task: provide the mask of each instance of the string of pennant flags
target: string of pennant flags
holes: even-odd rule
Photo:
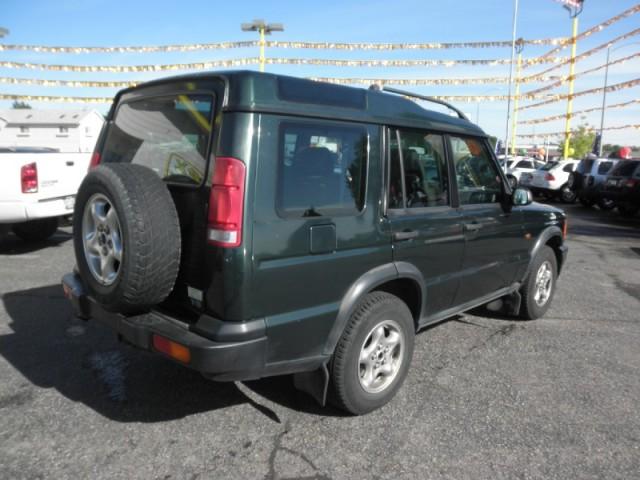
[[[565,119],[567,116],[566,112],[565,114],[553,115],[540,118],[537,119],[523,120],[516,123],[520,124],[529,125],[536,124],[545,123],[556,120]],[[640,103],[640,99],[634,99],[630,101],[622,102],[615,104],[607,105],[606,108],[609,109],[623,108],[634,105]],[[575,111],[571,114],[575,116],[602,110],[602,106]]]
[[[526,134],[517,134],[516,137],[527,138],[538,138],[559,136],[563,136],[566,132],[561,132],[534,133]],[[622,130],[633,129],[640,130],[640,124],[627,124],[624,125],[605,127],[601,129],[607,131],[616,130]],[[588,132],[592,132],[599,131],[599,128],[591,127],[584,129]]]
[[[106,72],[113,73],[173,71],[182,70],[198,70],[225,67],[231,67],[253,65],[260,63],[260,58],[256,57],[173,64],[124,65],[76,65],[29,63],[9,61],[0,61],[0,68],[24,69],[71,72]],[[439,66],[450,67],[458,65],[486,65],[493,66],[511,64],[510,59],[471,59],[449,60],[350,60],[307,58],[286,58],[270,57],[265,59],[265,63],[272,65],[303,65],[353,67],[435,67]],[[526,59],[526,63],[559,63],[565,61],[565,57],[549,57],[544,59],[534,58]]]
[[[113,53],[142,53],[181,52],[223,50],[256,47],[261,46],[258,40],[252,41],[241,41],[206,43],[145,46],[58,46],[35,45],[0,44],[0,51],[30,51],[39,53],[66,54]],[[265,41],[264,46],[271,48],[294,49],[333,50],[355,51],[360,50],[387,51],[408,50],[429,50],[452,49],[502,48],[511,47],[511,41],[444,42],[410,43],[375,43],[367,42],[351,43],[327,42],[276,41]],[[527,45],[562,45],[568,41],[567,37],[522,40]]]
[[[611,18],[577,35],[575,40],[578,41],[597,33],[614,24],[639,12],[640,12],[640,3]],[[541,57],[554,56],[559,52],[565,49],[573,43],[571,38],[568,38],[557,47],[543,54]],[[529,67],[526,64],[523,69]]]

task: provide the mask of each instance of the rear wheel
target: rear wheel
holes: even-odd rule
[[[619,204],[617,206],[619,212],[623,217],[628,218],[632,217],[636,215],[640,209],[640,207],[635,206],[631,205]]]
[[[554,252],[550,246],[543,246],[533,259],[530,272],[520,292],[522,296],[521,309],[520,314],[522,318],[529,320],[537,319],[543,316],[550,306],[554,294],[557,275],[557,260]]]
[[[568,184],[566,184],[561,187],[560,192],[560,198],[563,202],[568,204],[573,203],[575,202],[577,195],[575,191],[571,190],[571,189]]]
[[[593,207],[595,203],[593,200],[587,198],[581,197],[578,199],[582,206],[589,208]]]
[[[615,203],[613,200],[606,198],[600,198],[597,203],[599,208],[602,210],[607,211],[611,210],[615,208]]]
[[[58,229],[58,217],[52,217],[50,218],[39,219],[12,225],[12,232],[24,241],[32,242],[30,241],[42,241],[51,237]]]
[[[92,297],[109,310],[123,312],[142,311],[164,300],[172,290],[178,271],[180,259],[180,231],[175,206],[166,185],[153,171],[140,165],[122,164],[109,164],[92,169],[81,184],[76,200],[76,208],[74,216],[74,248],[79,271]]]
[[[516,188],[518,184],[518,181],[516,177],[512,175],[507,175],[507,180],[512,190]]]
[[[352,316],[336,348],[332,362],[331,375],[333,388],[332,403],[353,414],[360,415],[376,409],[389,402],[397,392],[406,377],[413,353],[415,329],[412,316],[406,304],[397,297],[385,292],[372,292],[366,296],[360,306]]]

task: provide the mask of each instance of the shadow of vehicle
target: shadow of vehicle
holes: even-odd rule
[[[67,242],[73,238],[72,234],[68,232],[59,229],[53,236],[46,240],[42,241],[36,241],[28,242],[21,239],[12,233],[0,233],[0,254],[7,255],[21,255],[35,252],[44,248],[58,246]]]
[[[40,388],[54,388],[70,400],[83,403],[105,417],[120,422],[159,422],[177,419],[202,412],[216,410],[244,403],[248,403],[272,420],[280,423],[279,417],[273,410],[248,396],[234,383],[223,383],[207,380],[198,373],[173,363],[153,354],[135,349],[118,342],[113,332],[96,322],[84,322],[73,317],[71,308],[58,284],[3,294],[2,301],[10,319],[9,326],[13,333],[0,336],[0,354],[29,381]],[[291,375],[244,382],[245,386],[256,394],[287,408],[319,415],[343,415],[336,409],[319,407],[311,397],[294,389]]]

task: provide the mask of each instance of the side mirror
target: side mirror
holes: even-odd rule
[[[530,190],[526,188],[521,187],[517,187],[514,191],[512,195],[512,204],[515,206],[525,206],[531,204],[533,200],[533,196]]]

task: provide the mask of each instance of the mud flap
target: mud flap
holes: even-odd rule
[[[317,369],[310,372],[303,372],[294,374],[294,384],[295,388],[308,394],[316,400],[320,406],[324,407],[326,404],[326,400],[329,381],[329,373],[326,363]]]

